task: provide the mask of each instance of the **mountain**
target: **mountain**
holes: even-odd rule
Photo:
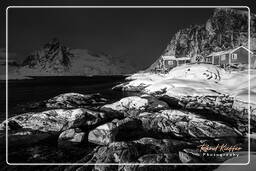
[[[54,38],[43,46],[41,49],[37,50],[32,53],[23,61],[21,66],[18,70],[18,73],[23,75],[36,76],[40,75],[51,76],[79,75],[113,75],[126,74],[133,73],[135,70],[129,62],[115,58],[109,55],[102,53],[98,53],[85,49],[73,49],[69,48],[64,45],[56,38]]]
[[[195,25],[180,30],[174,35],[164,51],[161,55],[173,55],[177,57],[182,57],[186,56],[191,58],[191,61],[195,61],[196,56],[204,56],[214,52],[225,50],[237,47],[241,45],[247,46],[248,42],[248,12],[246,11],[239,10],[227,8],[219,8],[214,10],[210,18],[202,25]],[[256,15],[251,13],[250,32],[251,42],[250,46],[252,51],[256,51]],[[157,66],[159,58],[147,69],[148,70],[154,69]]]

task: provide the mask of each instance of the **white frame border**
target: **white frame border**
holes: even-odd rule
[[[248,11],[248,48],[250,51],[250,13],[251,15],[250,8],[247,6],[8,6],[6,9],[6,64],[6,121],[8,118],[8,10],[12,8],[63,8],[117,8],[207,8],[211,9],[218,8],[246,8]],[[250,147],[250,101],[250,68],[249,66],[248,73],[248,79],[249,77],[248,86],[248,140],[248,162],[246,163],[9,163],[8,160],[8,129],[6,129],[6,163],[9,165],[13,166],[26,165],[24,166],[45,165],[168,165],[222,165],[249,165],[250,161],[250,152],[251,154]],[[251,65],[250,54],[249,52],[248,58],[249,56],[248,62],[250,67],[250,65]],[[8,122],[6,122],[6,128],[8,127]]]

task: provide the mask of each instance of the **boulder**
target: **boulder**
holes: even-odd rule
[[[89,132],[88,139],[89,142],[101,145],[106,145],[114,141],[118,130],[115,124],[110,122],[111,123],[102,124],[104,125],[99,126],[93,130]]]
[[[121,120],[116,119],[111,122],[99,126],[93,130],[89,132],[88,139],[88,141],[96,144],[103,145],[107,145],[112,142],[117,141],[127,140],[132,139],[135,137],[140,136],[134,132],[140,133],[139,130],[141,130],[141,124],[140,120],[133,118],[126,118]]]
[[[106,99],[102,97],[98,94],[87,94],[87,95],[76,93],[63,93],[65,94],[61,94],[46,101],[45,102],[46,107],[49,108],[73,108],[84,107],[90,105],[90,106],[95,105],[101,105],[106,103],[107,101]]]
[[[180,161],[177,155],[175,154],[147,154],[142,156],[137,160],[141,163],[180,163]]]
[[[147,95],[142,95],[141,97],[135,96],[126,97],[112,104],[108,104],[101,107],[101,110],[106,112],[117,113],[122,113],[126,116],[135,116],[141,112],[146,111],[157,111],[168,108],[168,105],[164,102],[157,99],[151,96]]]
[[[109,113],[101,112],[85,109],[82,110],[84,111],[83,115],[79,115],[75,120],[69,122],[65,125],[63,129],[78,128],[84,131],[88,131],[97,127],[98,126],[113,120],[114,119],[122,119],[123,117],[123,115],[118,113]]]
[[[68,110],[62,109],[51,110],[35,113],[32,112],[19,115],[12,117],[7,120],[8,124],[10,122],[11,124],[8,128],[9,130],[22,128],[34,130],[38,130],[44,132],[58,132],[62,130],[63,126],[67,124],[67,122],[71,122],[75,120],[84,114],[84,109],[79,108],[77,109]],[[6,125],[6,121],[4,121],[1,125],[1,130],[5,129]]]
[[[192,147],[193,145],[193,144],[187,141],[178,140],[174,139],[157,139],[149,137],[145,137],[138,140],[132,141],[137,144],[136,145],[137,148],[140,149],[140,153],[145,155],[146,154],[151,154],[168,153],[174,153],[185,148]]]
[[[70,129],[63,131],[59,136],[58,141],[58,145],[61,146],[65,146],[81,144],[85,139],[86,135],[84,132],[79,132],[79,130],[75,129]]]
[[[201,117],[190,112],[185,112],[178,110],[165,110],[155,113],[141,113],[139,116],[142,122],[142,126],[145,131],[152,135],[162,137],[181,137],[186,138],[190,137],[199,138],[206,138],[229,137],[237,137],[238,135],[232,128],[224,124],[217,121],[212,121]]]
[[[95,162],[96,163],[124,163],[135,162],[138,157],[139,157],[139,153],[134,143],[130,142],[114,142],[106,146],[100,147],[96,153],[94,154],[93,159]]]

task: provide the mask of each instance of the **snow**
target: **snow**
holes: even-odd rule
[[[221,77],[225,75],[225,70],[222,69],[216,66],[209,64],[195,64],[191,65],[184,65],[177,67],[176,67],[169,72],[166,76],[166,77],[170,79],[175,78],[190,80],[208,80],[216,81],[218,82],[221,78]]]
[[[146,109],[144,108],[148,105],[148,101],[147,99],[136,96],[132,96],[124,98],[119,101],[116,102],[112,104],[108,104],[103,106],[103,107],[112,109],[113,110],[120,111],[124,111],[128,109],[134,109],[141,110]]]
[[[144,89],[144,93],[145,92],[149,94],[152,94],[160,92],[165,92],[166,95],[174,97],[189,96],[204,96],[208,95],[213,96],[220,95],[213,90],[215,90],[213,85],[203,81],[186,80],[176,79],[168,79],[156,83],[149,86]]]
[[[124,87],[134,87],[143,85],[144,87],[143,92],[149,94],[158,94],[165,95],[173,97],[192,96],[210,96],[229,95],[240,101],[249,102],[248,96],[249,78],[248,71],[244,71],[228,72],[214,65],[208,64],[192,64],[190,65],[185,65],[176,67],[166,74],[142,73],[138,73],[130,76],[126,79],[131,81]],[[250,77],[250,90],[249,92],[251,96],[250,102],[256,104],[256,70],[251,70]]]
[[[251,70],[251,72],[249,74],[248,71],[234,72],[230,73],[228,77],[227,78],[220,81],[221,86],[225,87],[228,91],[229,94],[237,99],[242,101],[247,102],[249,101],[249,92],[251,97],[250,100],[250,102],[256,104],[256,70]],[[248,91],[249,85],[249,80],[250,82],[250,88]]]

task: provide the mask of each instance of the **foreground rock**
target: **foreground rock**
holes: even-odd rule
[[[202,117],[198,115],[193,114],[189,112],[184,112],[177,110],[164,110],[158,113],[141,113],[139,116],[142,123],[143,129],[150,133],[155,134],[161,134],[169,136],[183,137],[206,138],[229,137],[235,137],[239,135],[230,127],[224,124],[217,121],[212,121]]]
[[[102,97],[99,93],[95,94],[89,94],[71,93],[64,93],[47,100],[42,101],[38,102],[35,102],[23,105],[17,105],[13,110],[18,112],[19,113],[24,112],[38,111],[42,111],[52,109],[66,109],[83,108],[87,108],[94,109],[107,103],[108,100]]]
[[[150,168],[154,170],[159,167],[157,166],[142,165],[145,163],[147,164],[154,163],[186,163],[207,162],[196,147],[196,146],[184,141],[171,139],[165,139],[144,138],[134,141],[129,141],[113,142],[106,146],[98,147],[95,148],[92,153],[89,154],[77,162],[80,163],[88,163],[96,165],[75,166],[71,166],[66,170],[99,170],[103,171],[112,170],[132,170],[130,171],[139,170],[147,170]],[[97,165],[97,163],[119,163],[120,165]],[[173,170],[178,169],[179,166],[168,166],[168,171],[169,169]],[[124,165],[120,164],[121,163],[136,163],[141,165]],[[207,160],[212,162],[216,161],[214,156]],[[162,166],[158,168],[165,170],[165,167]],[[192,170],[190,169],[186,168],[186,170]]]
[[[72,121],[73,121],[80,116],[84,114],[84,110],[82,109],[65,110],[63,109],[57,109],[55,110],[50,110],[42,112],[36,113],[27,113],[19,115],[9,118],[7,122],[14,122],[17,124],[22,128],[26,128],[34,130],[39,130],[45,132],[51,132],[49,131],[59,132],[67,122]],[[1,129],[5,129],[4,128],[6,124],[4,121],[1,125]],[[14,129],[11,127],[7,128],[10,129]]]
[[[141,123],[141,121],[137,119],[131,118],[126,118],[122,120],[114,120],[111,122],[104,124],[89,132],[88,139],[88,141],[99,145],[107,145],[117,140],[123,140],[124,137],[127,140],[129,140],[130,136],[136,137],[137,136],[135,132],[140,133]]]
[[[148,95],[143,95],[140,97],[136,96],[132,96],[124,98],[119,101],[112,104],[108,104],[101,107],[101,110],[106,112],[115,113],[121,113],[125,115],[123,116],[135,116],[141,112],[148,111],[158,111],[163,109],[167,109],[169,107],[168,104],[153,97]]]
[[[161,138],[170,138],[175,137],[179,138],[188,139],[192,138],[201,140],[202,139],[226,138],[234,137],[238,137],[240,134],[232,128],[220,122],[216,121],[212,121],[191,113],[189,112],[184,112],[177,110],[164,110],[159,112],[153,113],[144,112],[139,114],[137,118],[126,118],[122,120],[113,120],[113,121],[100,126],[90,132],[88,138],[90,142],[101,145],[106,145],[118,140],[121,141],[125,141],[138,138],[139,137],[148,137],[146,136]]]
[[[46,132],[50,132],[52,131],[57,132],[66,130],[72,128],[79,128],[86,131],[90,129],[94,128],[102,123],[110,121],[115,118],[123,118],[118,114],[106,114],[102,112],[98,112],[89,110],[82,108],[75,109],[69,109],[71,110],[63,109],[50,110],[36,113],[27,113],[15,116],[8,119],[8,130],[16,130],[22,128],[24,128]],[[6,121],[4,121],[0,127],[1,130],[4,130],[6,125]]]
[[[67,147],[80,144],[84,142],[86,138],[86,134],[85,133],[80,131],[76,129],[69,129],[61,133],[58,139],[58,146],[61,147]]]
[[[105,104],[107,101],[106,99],[102,97],[98,94],[87,94],[87,95],[76,93],[64,93],[66,94],[61,94],[46,101],[45,102],[46,107],[49,108],[76,108],[88,106],[99,105]]]

